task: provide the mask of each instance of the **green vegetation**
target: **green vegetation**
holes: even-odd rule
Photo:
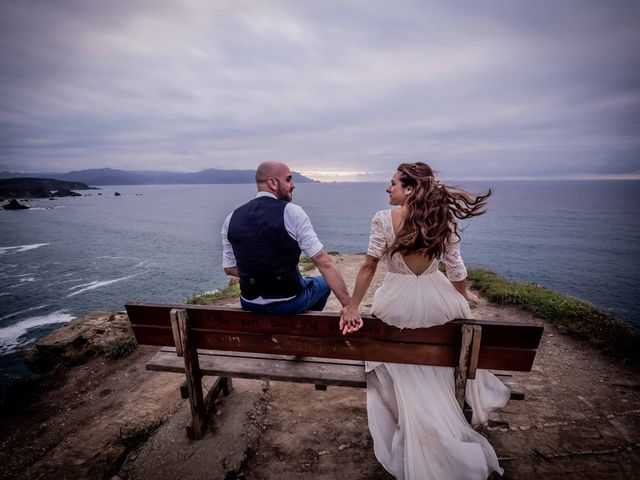
[[[509,281],[488,270],[480,269],[469,269],[468,278],[488,300],[494,303],[519,307],[530,312],[536,316],[547,320],[569,333],[579,338],[586,339],[610,355],[627,360],[631,363],[640,363],[640,333],[616,317],[586,302],[566,296],[537,285],[525,284]]]
[[[315,268],[315,264],[311,258],[305,255],[304,255],[300,257],[299,266],[301,272],[304,273],[309,271]]]
[[[228,286],[220,290],[208,291],[200,291],[195,293],[189,298],[185,300],[185,304],[204,305],[214,304],[219,301],[231,298],[239,297],[240,293],[240,288],[238,280],[236,278],[232,278],[229,282]],[[301,272],[304,273],[309,271],[315,268],[315,264],[312,259],[304,255],[300,257],[299,267]]]
[[[128,355],[136,349],[138,345],[136,339],[132,336],[128,336],[117,340],[105,348],[104,355],[109,358],[114,359],[123,357]]]
[[[165,419],[160,419],[140,427],[124,431],[121,429],[118,437],[114,443],[125,448],[127,452],[134,450],[147,441],[151,436],[165,421]]]
[[[223,289],[207,292],[198,292],[184,302],[184,303],[198,305],[207,305],[216,303],[217,301],[240,296],[240,287],[237,279],[232,279],[227,287]]]

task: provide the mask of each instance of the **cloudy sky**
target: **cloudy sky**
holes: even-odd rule
[[[261,161],[274,158],[288,162],[294,169],[320,179],[367,180],[387,179],[399,162],[423,160],[431,163],[444,177],[465,178],[537,177],[604,178],[640,177],[640,2],[635,0],[465,1],[293,1],[135,0],[109,2],[70,0],[0,0],[0,171],[41,172],[106,167],[140,170],[196,171],[207,168],[254,168]]]

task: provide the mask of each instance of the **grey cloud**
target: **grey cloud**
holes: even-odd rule
[[[0,23],[0,88],[0,170],[44,171],[110,166],[134,169],[251,167],[268,157],[290,161],[299,170],[339,170],[386,173],[400,161],[431,159],[440,170],[453,175],[497,176],[636,172],[640,170],[640,89],[639,8],[635,2],[447,2],[278,2],[136,1],[122,3],[71,1],[45,2],[7,2]]]

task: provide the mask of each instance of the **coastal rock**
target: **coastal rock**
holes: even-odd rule
[[[58,197],[78,197],[82,195],[65,188],[60,188],[56,193],[57,198]]]
[[[95,311],[76,318],[38,341],[26,354],[24,360],[28,367],[35,372],[40,373],[48,372],[60,364],[66,365],[77,362],[97,352],[105,352],[111,344],[133,335],[126,313],[110,311]]]
[[[18,210],[29,209],[30,207],[21,204],[15,199],[11,199],[7,204],[3,205],[2,209],[9,210]]]
[[[52,191],[57,191],[59,197],[61,192],[70,192],[66,196],[73,196],[77,195],[70,190],[90,190],[89,186],[83,183],[78,182],[64,181],[47,178],[8,178],[6,179],[0,179],[0,195],[4,198],[21,198],[25,199],[32,198],[47,198],[53,196]]]

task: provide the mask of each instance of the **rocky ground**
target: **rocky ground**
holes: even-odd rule
[[[67,382],[24,411],[2,419],[0,430],[0,478],[92,478],[169,479],[173,478],[324,479],[342,478],[365,479],[391,479],[376,461],[367,427],[365,390],[335,387],[321,392],[308,385],[234,379],[234,391],[218,403],[204,440],[189,441],[184,430],[190,414],[188,403],[179,396],[180,375],[145,371],[144,365],[155,349],[141,346],[125,358],[110,361],[99,354],[69,370]],[[512,401],[500,413],[501,420],[480,428],[494,446],[505,470],[505,478],[518,479],[550,478],[567,479],[637,478],[640,470],[640,372],[600,354],[593,346],[565,335],[556,328],[517,309],[498,307],[482,302],[473,315],[479,318],[537,320],[546,327],[533,372],[513,375],[526,394],[525,401]],[[352,286],[362,256],[336,256],[336,263]],[[328,310],[338,310],[338,304],[332,296]],[[380,271],[374,283],[382,279]]]

